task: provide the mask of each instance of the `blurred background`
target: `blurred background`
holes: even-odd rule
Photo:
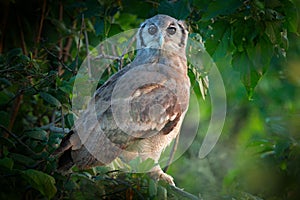
[[[300,198],[300,79],[299,0],[235,0],[221,1],[175,0],[171,1],[147,0],[143,1],[127,0],[110,1],[106,0],[92,1],[1,0],[0,5],[0,175],[0,199],[170,199],[191,199],[197,197],[205,199],[238,199],[295,200]],[[130,174],[119,172],[112,172],[106,166],[80,172],[76,167],[72,176],[66,177],[56,173],[56,161],[49,156],[57,147],[65,132],[72,127],[74,120],[71,101],[74,81],[80,65],[88,54],[103,40],[124,31],[139,27],[140,23],[158,13],[166,14],[179,19],[185,20],[189,27],[190,37],[203,45],[215,63],[223,79],[226,92],[227,108],[225,123],[219,140],[209,155],[200,160],[199,152],[209,124],[211,115],[210,91],[206,89],[205,75],[209,73],[209,67],[198,68],[190,65],[189,74],[192,84],[192,95],[195,99],[191,101],[189,119],[199,121],[198,132],[190,147],[167,170],[174,178],[177,186],[187,192],[181,193],[160,182],[156,183],[143,174]],[[106,71],[99,81],[99,86],[121,67],[117,59]],[[134,56],[134,52],[122,56],[122,63],[126,65]],[[199,109],[200,117],[192,114],[194,108]]]

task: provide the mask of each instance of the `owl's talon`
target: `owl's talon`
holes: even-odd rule
[[[151,171],[149,174],[151,178],[158,181],[159,180],[161,180],[167,183],[172,186],[176,186],[175,185],[173,177],[164,172],[160,169],[159,170]]]

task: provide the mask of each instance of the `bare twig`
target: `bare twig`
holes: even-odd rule
[[[39,25],[38,34],[36,40],[36,44],[37,46],[40,42],[41,35],[42,33],[43,25],[45,17],[46,3],[48,2],[45,0],[43,2],[42,12],[40,21]],[[34,57],[37,57],[38,49],[37,47],[36,47],[34,55],[36,56]]]
[[[51,123],[48,124],[40,127],[38,128],[45,130],[49,130],[53,132],[60,133],[69,133],[70,131],[69,129],[64,127],[64,119],[62,111],[62,108],[61,111],[61,118],[56,119],[55,115],[56,111],[55,108],[52,113],[51,119]],[[58,122],[61,121],[62,125],[62,128],[58,127],[57,127],[54,125]]]
[[[120,60],[123,58],[116,56],[109,55],[103,54],[101,54],[97,56],[93,59],[95,60],[100,59],[104,59],[102,58],[107,59],[116,60]]]
[[[71,72],[73,72],[73,70],[68,67],[62,60],[62,59],[57,56],[51,52],[45,47],[42,48],[45,49],[47,53],[51,55],[53,57],[57,59],[62,66],[66,69]]]
[[[22,50],[24,55],[28,55],[26,44],[23,30],[20,17],[21,16],[17,15],[17,20],[19,28],[20,33],[21,45]]]
[[[65,130],[65,124],[63,112],[63,108],[61,106],[61,121],[62,129],[63,133]],[[68,132],[69,132],[69,131],[68,130]]]
[[[63,41],[61,37],[60,36],[59,43],[59,59],[63,59]],[[63,5],[61,1],[59,1],[59,21],[62,22],[63,20]],[[63,70],[61,64],[58,69],[58,72],[59,76],[63,74]]]
[[[8,129],[9,130],[11,131],[13,127],[14,123],[18,113],[21,103],[22,100],[24,95],[23,94],[22,92],[21,94],[16,97],[18,98],[16,98],[14,103],[12,107],[12,110],[9,124]]]
[[[169,158],[167,162],[167,164],[163,171],[166,172],[168,169],[174,158],[175,154],[176,151],[178,146],[179,140],[179,135],[176,136],[178,137],[176,137],[170,153]]]
[[[183,197],[184,197],[184,199],[199,200],[200,200],[202,199],[194,195],[184,191],[184,190],[179,188],[175,186],[170,186],[171,190],[175,192],[179,195]],[[179,199],[181,199],[180,197]]]
[[[127,44],[127,48],[124,49],[122,53],[121,58],[119,61],[119,68],[121,69],[123,66],[123,59],[125,55],[126,54],[127,54],[129,50],[132,46],[133,44],[136,40],[136,36],[134,35],[131,39],[128,45]]]
[[[86,58],[87,60],[88,74],[90,78],[92,77],[91,66],[90,62],[89,49],[89,42],[88,37],[87,30],[84,19],[84,14],[82,14],[82,26],[84,33],[85,40],[86,50],[86,54],[87,58]]]
[[[79,36],[78,39],[79,37],[77,47],[76,63],[76,67],[78,70],[79,55],[80,45],[81,39],[80,38],[82,34],[84,21],[84,19],[82,16],[81,25]]]
[[[3,130],[12,137],[20,144],[24,147],[31,153],[34,155],[37,155],[36,152],[35,152],[28,146],[20,140],[17,136],[2,125],[0,123],[0,128]]]
[[[69,54],[71,47],[72,47],[73,39],[72,35],[70,35],[67,40],[66,44],[64,48],[64,52],[63,61],[66,62],[68,61],[68,57],[71,57],[70,52]],[[73,24],[72,29],[75,30],[77,24],[76,22],[78,21],[74,20],[73,19]]]

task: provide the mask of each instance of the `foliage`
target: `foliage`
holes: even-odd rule
[[[7,1],[1,1],[0,62],[0,176],[0,199],[93,199],[97,198],[116,199],[192,199],[199,195],[213,199],[297,199],[300,195],[298,190],[300,177],[299,172],[300,153],[299,128],[299,63],[298,12],[299,2],[288,0],[258,0],[198,1],[194,0],[166,1],[137,1],[133,0],[113,1],[102,0],[98,1]],[[194,196],[162,183],[157,183],[143,174],[130,174],[99,167],[84,171],[75,170],[69,177],[56,173],[56,160],[50,154],[55,150],[64,134],[72,127],[75,116],[71,108],[72,91],[75,78],[80,65],[88,53],[103,40],[123,31],[138,27],[141,21],[157,13],[162,13],[188,21],[191,37],[200,35],[206,49],[217,65],[223,76],[228,96],[228,117],[220,143],[207,159],[200,161],[197,154],[202,141],[204,129],[210,113],[209,102],[199,100],[203,119],[203,124],[193,144],[188,150],[170,169],[170,173],[175,176],[176,181]],[[99,81],[99,85],[121,67],[119,61],[115,61]],[[204,80],[202,85],[194,85],[193,91],[198,97],[205,93],[203,87],[207,84]],[[191,69],[189,74],[192,80],[204,78]],[[126,64],[133,55],[125,55],[122,61]],[[245,101],[246,96],[253,101]]]

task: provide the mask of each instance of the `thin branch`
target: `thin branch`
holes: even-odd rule
[[[123,59],[117,56],[113,56],[104,54],[101,54],[92,59],[96,60],[99,59],[104,59],[102,58],[107,59],[115,60],[119,60]]]
[[[169,158],[167,162],[167,164],[165,168],[162,170],[165,172],[167,171],[174,158],[175,154],[176,151],[178,146],[179,140],[179,135],[176,136],[176,137],[170,153]]]
[[[59,42],[59,59],[62,59],[63,55],[63,41],[62,37],[60,37]],[[62,22],[63,20],[63,5],[61,1],[59,1],[59,21]],[[59,65],[58,70],[58,72],[59,76],[63,74],[63,70],[61,65]]]
[[[9,124],[8,129],[10,131],[12,130],[14,123],[16,119],[17,115],[18,114],[21,103],[22,100],[24,95],[23,94],[22,92],[21,94],[16,97],[18,98],[16,98],[14,103],[12,107],[12,110]]]
[[[66,69],[71,72],[73,72],[73,70],[68,67],[62,60],[62,59],[57,56],[51,52],[45,47],[42,48],[45,49],[47,53],[51,55],[53,57],[57,59],[62,66]]]
[[[73,39],[72,35],[70,35],[67,40],[66,44],[64,48],[64,54],[63,61],[66,62],[68,61],[68,57],[71,57],[70,53],[69,53],[72,46],[73,40]],[[74,20],[73,19],[73,24],[72,29],[75,30],[77,24],[76,22],[78,21]]]
[[[78,39],[79,37],[77,47],[76,63],[76,67],[78,70],[79,55],[80,45],[81,39],[80,38],[82,34],[84,21],[84,19],[82,16],[81,25],[79,36]]]
[[[92,77],[91,66],[90,62],[89,49],[89,43],[87,31],[86,26],[84,19],[84,14],[82,14],[82,25],[84,32],[85,41],[86,49],[87,62],[88,70],[88,74],[90,78]]]
[[[13,133],[7,129],[7,128],[0,124],[0,128],[10,135],[12,137],[20,144],[24,147],[31,153],[34,155],[37,155],[36,152],[35,152],[28,146],[24,143]]]
[[[131,39],[128,45],[127,44],[127,48],[124,49],[121,56],[122,59],[120,59],[119,64],[119,68],[121,69],[123,65],[123,59],[125,55],[126,54],[127,54],[129,50],[132,46],[133,44],[136,40],[136,36],[134,35]]]
[[[37,46],[40,42],[42,32],[44,20],[45,19],[45,15],[46,5],[47,1],[45,0],[43,2],[43,4],[41,18],[40,20],[38,34],[36,40],[36,44]],[[36,47],[34,55],[35,55],[36,58],[38,53],[38,48]]]
[[[22,50],[24,55],[28,55],[27,48],[26,49],[26,44],[23,30],[20,17],[21,16],[17,15],[17,20],[19,28],[20,33],[21,43]]]
[[[61,119],[62,131],[65,132],[65,124],[63,112],[63,108],[61,106]],[[69,132],[69,131],[68,130],[68,132]]]
[[[64,119],[62,111],[62,108],[61,111],[61,118],[56,119],[55,115],[56,111],[56,109],[54,109],[52,113],[51,119],[51,123],[48,124],[40,127],[38,128],[45,130],[49,130],[53,132],[60,133],[69,133],[70,131],[69,129],[64,127]],[[58,127],[57,127],[54,125],[58,122],[61,121],[62,125],[62,128]]]
[[[175,186],[170,186],[171,190],[175,192],[179,195],[180,195],[185,198],[184,199],[188,198],[186,199],[197,200],[201,200],[201,198],[189,193],[184,191],[184,190],[179,188]]]

